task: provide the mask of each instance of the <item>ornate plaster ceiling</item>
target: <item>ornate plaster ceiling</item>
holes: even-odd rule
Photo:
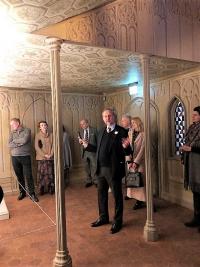
[[[10,18],[17,24],[18,24],[21,30],[27,32],[31,32],[42,28],[48,25],[52,25],[70,17],[75,16],[99,6],[114,1],[112,0],[0,0],[0,9],[6,10]]]
[[[62,89],[68,92],[93,93],[101,93],[116,90],[116,88],[123,87],[132,82],[136,79],[140,80],[140,59],[138,55],[128,52],[95,47],[85,46],[75,44],[63,43],[61,51],[61,79]],[[0,50],[0,86],[31,89],[46,90],[50,90],[50,62],[49,49],[45,45],[45,37],[29,34],[25,34],[24,40],[19,40],[12,46],[8,47],[4,50]],[[153,79],[163,77],[197,67],[199,63],[154,57],[150,57],[150,78]]]

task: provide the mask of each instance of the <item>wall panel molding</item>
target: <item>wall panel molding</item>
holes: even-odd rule
[[[198,12],[200,5],[199,1],[177,0],[117,0],[102,7],[97,8],[84,14],[69,19],[61,23],[61,25],[65,24],[65,28],[66,32],[63,34],[67,40],[75,41],[104,47],[121,49],[141,53],[149,53],[155,55],[195,61],[200,61],[199,43],[200,37],[200,13]],[[59,23],[57,27],[59,28]]]
[[[36,180],[36,166],[34,144],[34,137],[38,129],[37,125],[40,120],[46,120],[48,123],[51,130],[52,128],[51,93],[44,92],[8,89],[0,89],[0,181],[6,193],[17,190],[17,184],[10,160],[10,152],[8,146],[8,140],[10,129],[10,119],[14,117],[19,117],[23,122],[23,124],[31,129],[32,137],[32,158],[34,179]],[[102,124],[101,119],[101,114],[103,106],[103,101],[102,96],[95,95],[71,94],[63,93],[62,103],[63,105],[63,123],[70,136],[70,140],[73,157],[73,166],[79,166],[82,162],[80,148],[77,137],[77,132],[79,129],[79,121],[83,118],[87,118],[93,127],[98,127]]]

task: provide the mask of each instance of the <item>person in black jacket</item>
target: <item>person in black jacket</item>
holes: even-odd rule
[[[99,214],[99,218],[90,225],[93,227],[97,227],[109,223],[108,200],[108,190],[110,186],[114,197],[115,203],[115,210],[114,217],[110,231],[112,234],[116,233],[121,230],[123,219],[123,204],[122,183],[122,179],[125,175],[125,155],[131,155],[132,151],[128,139],[128,134],[126,130],[122,127],[116,124],[116,115],[112,109],[108,108],[102,112],[102,117],[106,127],[103,127],[99,132],[97,136],[97,147],[87,143],[83,144],[85,148],[89,151],[96,151],[96,171],[98,187],[98,198]]]
[[[186,133],[185,140],[185,145],[183,145],[180,149],[184,154],[184,164],[185,176],[184,185],[186,189],[191,189],[193,196],[194,215],[192,220],[188,222],[184,223],[186,227],[200,227],[200,174],[199,170],[200,154],[200,106],[193,108],[193,112],[192,116],[193,122],[188,129]]]

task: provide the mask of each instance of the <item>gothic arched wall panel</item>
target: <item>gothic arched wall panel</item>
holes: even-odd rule
[[[25,126],[31,129],[32,135],[32,157],[34,178],[36,179],[36,166],[34,144],[34,136],[38,130],[37,125],[40,120],[46,120],[52,130],[52,118],[51,93],[43,92],[38,93],[37,91],[15,90],[3,89],[5,90],[0,90],[0,181],[5,191],[12,191],[17,189],[17,185],[12,168],[10,158],[10,152],[8,148],[8,139],[10,131],[10,119],[14,117],[20,118]],[[77,138],[77,132],[79,129],[79,120],[86,117],[95,128],[101,125],[101,115],[103,104],[102,97],[97,95],[76,95],[64,93],[62,98],[63,124],[69,133],[73,159],[73,166],[78,166],[82,163],[80,155],[80,147]]]

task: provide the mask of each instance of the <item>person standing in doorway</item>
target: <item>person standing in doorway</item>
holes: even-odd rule
[[[21,200],[25,198],[26,196],[25,184],[25,180],[26,180],[29,193],[30,196],[33,201],[37,202],[39,201],[35,193],[34,182],[32,174],[31,157],[31,130],[22,126],[19,118],[14,118],[10,120],[11,132],[9,138],[8,145],[11,151],[11,156],[13,168],[17,177],[17,178],[19,185],[19,189],[20,193],[17,200]]]
[[[93,185],[94,184],[96,185],[95,171],[96,167],[96,152],[92,151],[93,152],[88,151],[83,147],[83,143],[85,142],[88,143],[88,142],[94,146],[96,146],[97,142],[97,132],[96,128],[91,127],[87,119],[83,119],[80,121],[80,125],[81,129],[78,135],[79,142],[82,146],[81,151],[86,176],[85,183],[85,187],[89,187]]]

